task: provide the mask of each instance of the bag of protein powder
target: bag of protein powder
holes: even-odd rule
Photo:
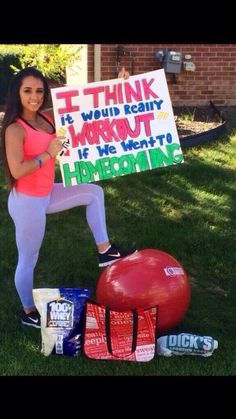
[[[41,329],[42,345],[41,352],[46,356],[51,354],[75,356],[81,354],[82,334],[85,301],[90,297],[90,290],[87,288],[65,288],[39,288],[33,290],[33,296],[36,307],[41,317]]]

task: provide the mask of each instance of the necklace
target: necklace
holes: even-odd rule
[[[32,125],[38,126],[42,126],[44,125],[44,121],[40,121],[38,117],[37,118],[37,115],[35,119],[30,119],[23,117],[24,120]]]
[[[35,119],[28,119],[23,116],[22,117],[23,120],[34,128],[34,129],[42,131],[50,134],[54,132],[54,128],[51,125],[48,121],[46,121],[41,117],[42,118],[41,122],[38,115],[37,114]],[[53,128],[53,130],[51,129]]]

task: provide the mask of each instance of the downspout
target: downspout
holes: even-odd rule
[[[94,81],[101,81],[101,44],[94,44]]]

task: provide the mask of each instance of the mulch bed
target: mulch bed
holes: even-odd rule
[[[194,121],[176,119],[176,125],[179,136],[181,137],[207,131],[216,127],[221,124],[219,123],[221,122],[214,122]]]
[[[216,127],[221,124],[221,118],[211,106],[203,106],[201,107],[178,107],[174,108],[174,112],[176,125],[179,136],[182,137],[189,135],[197,134],[198,133],[207,131]]]

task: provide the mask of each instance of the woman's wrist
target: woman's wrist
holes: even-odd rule
[[[41,168],[44,162],[45,163],[48,159],[48,157],[46,158],[45,154],[51,159],[53,159],[53,157],[49,151],[45,150],[44,152],[34,157],[34,161],[35,159],[38,163],[40,169]]]
[[[39,168],[43,167],[42,166],[42,161],[39,155],[37,156],[35,156],[34,159],[35,160],[38,162]]]
[[[53,157],[49,151],[47,150],[45,150],[45,154],[46,152],[52,160]]]

